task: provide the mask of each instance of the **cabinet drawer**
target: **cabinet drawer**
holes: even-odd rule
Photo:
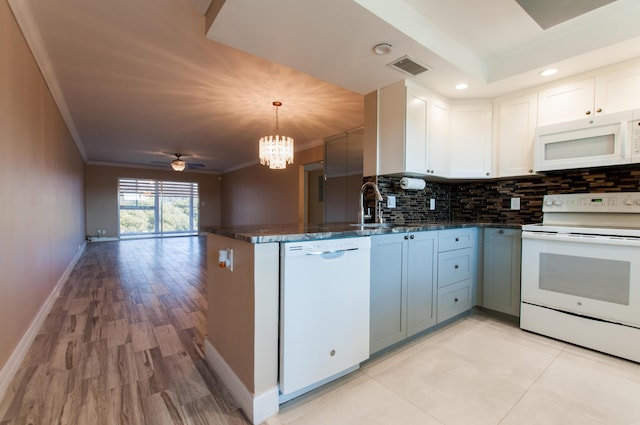
[[[463,280],[469,279],[472,277],[473,257],[473,251],[471,247],[457,250],[440,253],[438,256],[438,287],[444,287]]]
[[[438,301],[437,322],[439,323],[465,311],[471,308],[471,281],[470,279],[438,290]]]
[[[439,252],[447,251],[464,248],[468,248],[474,245],[476,230],[475,228],[465,228],[463,229],[455,229],[443,230],[439,232]]]

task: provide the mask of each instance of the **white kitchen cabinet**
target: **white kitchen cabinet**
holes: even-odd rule
[[[409,81],[400,81],[369,94],[365,98],[365,140],[364,175],[391,175],[396,174],[419,175],[443,175],[446,171],[446,156],[448,129],[448,108],[446,104],[438,100],[427,90]]]
[[[451,106],[450,127],[449,162],[448,166],[449,170],[448,176],[452,178],[492,178],[492,104],[460,104]]]
[[[538,120],[539,126],[574,120],[605,113],[611,113],[640,108],[640,66],[633,66],[606,73],[595,77],[553,87],[539,92],[538,103],[539,101]]]
[[[427,140],[427,172],[429,175],[443,177],[448,176],[448,168],[447,163],[449,142],[450,120],[450,107],[447,103],[434,99],[431,103],[431,112],[429,116],[428,126],[429,136]]]
[[[640,66],[636,66],[596,76],[594,86],[595,107],[601,109],[603,113],[609,113],[618,112],[640,108]]]
[[[427,116],[429,108],[428,100],[421,96],[416,91],[412,84],[404,81],[383,88],[378,91],[378,173],[383,175],[405,173],[423,175],[427,173],[426,158]]]
[[[583,118],[593,113],[594,93],[594,78],[588,79],[561,85],[538,92],[538,126],[540,126]]]
[[[438,248],[437,307],[437,323],[442,322],[468,310],[475,304],[475,293],[477,282],[477,228],[462,228],[443,230],[439,231]]]
[[[435,259],[437,252],[437,231],[420,232],[372,236],[371,243],[370,353],[376,352],[428,328],[436,323],[436,310],[435,287],[437,272]]]
[[[537,117],[538,109],[536,92],[501,101],[497,104],[498,116],[498,130],[497,139],[498,177],[526,176],[534,174],[534,136],[537,123]]]
[[[521,237],[521,229],[484,228],[483,293],[483,307],[511,315],[519,316],[520,298]]]

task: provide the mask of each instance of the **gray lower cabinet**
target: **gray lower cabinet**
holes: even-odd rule
[[[439,235],[439,241],[437,291],[437,323],[442,322],[472,308],[475,303],[473,293],[476,287],[477,266],[476,262],[477,254],[477,228],[461,228],[457,229],[440,230]]]
[[[517,229],[495,228],[484,228],[483,299],[483,307],[512,315],[519,316],[520,304],[520,279],[521,257],[521,230]]]
[[[438,231],[419,232],[371,236],[371,311],[370,334],[370,353],[374,353],[432,326],[436,323],[436,300],[435,296],[437,271],[436,259],[438,238]]]

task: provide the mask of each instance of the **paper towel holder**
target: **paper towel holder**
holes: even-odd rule
[[[400,187],[405,190],[423,190],[426,186],[425,180],[418,178],[402,177],[400,181]]]

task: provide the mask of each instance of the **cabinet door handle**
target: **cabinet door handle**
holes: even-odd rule
[[[585,113],[586,115],[590,115],[591,113],[591,111],[586,111]]]
[[[459,237],[456,237],[455,240],[457,242],[459,242],[460,238],[459,240]]]
[[[456,264],[454,267],[456,269],[460,268],[458,267],[460,266]]]
[[[406,234],[404,237],[405,240],[408,240],[409,238],[408,234],[407,236]]]
[[[410,235],[410,239],[414,239],[415,237],[415,235]]]
[[[597,108],[596,111],[597,113],[601,113],[602,111],[602,109],[601,108]]]
[[[504,234],[504,229],[503,231],[502,229],[497,232],[500,234]]]
[[[458,298],[454,298],[454,302],[458,303],[457,302],[460,300]]]

